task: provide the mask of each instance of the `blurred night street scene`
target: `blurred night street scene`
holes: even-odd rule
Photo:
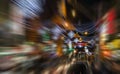
[[[0,74],[120,74],[120,18],[120,0],[0,0]]]

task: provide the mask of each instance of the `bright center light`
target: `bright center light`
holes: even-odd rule
[[[88,34],[87,30],[86,32],[84,32],[85,35],[89,35]]]

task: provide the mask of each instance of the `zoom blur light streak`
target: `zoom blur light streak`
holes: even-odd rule
[[[38,16],[39,11],[40,13],[43,12],[43,8],[42,8],[45,3],[45,0],[12,0],[14,4],[18,5],[21,9],[23,12],[25,17],[31,18],[37,16]]]

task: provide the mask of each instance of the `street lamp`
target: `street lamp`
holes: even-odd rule
[[[65,23],[65,27],[69,27],[68,23],[66,21]]]
[[[75,17],[76,15],[76,14],[75,10],[70,11],[72,12],[72,16]]]

